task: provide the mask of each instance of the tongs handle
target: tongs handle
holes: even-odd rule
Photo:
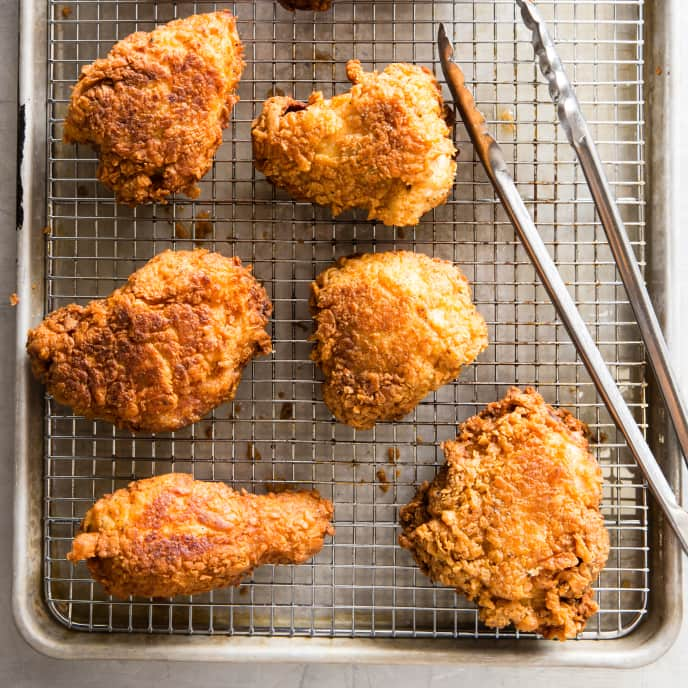
[[[684,458],[688,463],[688,413],[681,397],[676,378],[671,369],[669,351],[641,274],[617,205],[612,194],[594,141],[581,110],[580,105],[539,10],[530,0],[517,0],[526,27],[532,31],[532,43],[542,72],[548,82],[550,94],[557,108],[558,117],[569,141],[576,153],[587,182],[623,283],[625,287],[647,351],[647,355],[662,394]]]
[[[527,209],[510,174],[501,148],[487,130],[484,118],[476,106],[472,94],[465,85],[463,73],[452,59],[453,49],[443,27],[440,23],[438,35],[439,52],[442,69],[475,150],[485,169],[545,288],[601,397],[609,410],[617,426],[621,431],[649,486],[677,537],[684,551],[688,554],[688,514],[679,504],[669,484],[650,449],[572,298]]]

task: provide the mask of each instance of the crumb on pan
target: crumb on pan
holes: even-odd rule
[[[382,492],[386,493],[390,487],[388,478],[386,472],[384,468],[381,468],[376,471],[376,477],[379,482],[379,487]]]
[[[509,108],[504,108],[499,112],[500,127],[503,133],[512,137],[516,132],[515,120],[513,110]]]

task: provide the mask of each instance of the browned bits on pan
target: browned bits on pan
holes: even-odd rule
[[[384,468],[381,468],[376,471],[376,477],[380,484],[379,486],[382,492],[386,493],[390,487],[388,478],[386,472]]]
[[[281,97],[285,95],[285,93],[281,88],[277,87],[273,87],[273,88],[267,90],[265,94],[265,99],[268,99],[272,97],[279,96]]]
[[[191,231],[187,223],[181,221],[177,221],[174,225],[175,233],[176,236],[182,239],[187,239],[191,237]]]
[[[209,220],[211,214],[207,211],[203,211],[198,214],[194,224],[195,239],[204,239],[210,236],[213,230],[213,224]]]
[[[262,460],[262,455],[258,449],[256,448],[254,443],[249,441],[247,444],[247,448],[246,457],[249,460],[254,460],[258,461]]]

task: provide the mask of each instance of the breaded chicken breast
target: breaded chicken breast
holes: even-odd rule
[[[98,179],[115,192],[118,202],[130,205],[165,201],[170,194],[181,192],[194,199],[200,193],[196,183],[210,169],[213,157],[222,141],[222,130],[227,126],[232,108],[238,98],[235,93],[244,67],[242,56],[243,49],[236,28],[236,18],[225,10],[172,21],[149,32],[137,32],[118,42],[107,56],[82,69],[80,77],[73,90],[64,128],[64,142],[91,144],[99,154]]]
[[[586,426],[567,411],[550,407],[535,390],[511,388],[505,397],[460,425],[456,440],[442,444],[447,461],[432,482],[423,484],[413,500],[399,512],[402,529],[399,544],[412,552],[422,571],[434,581],[453,587],[478,605],[480,618],[487,626],[501,628],[512,623],[518,630],[542,634],[545,638],[563,640],[577,636],[597,609],[591,585],[605,565],[609,551],[609,537],[599,510],[602,493],[601,469],[589,450]]]
[[[321,92],[313,92],[306,104],[281,95],[271,98],[264,103],[261,115],[252,124],[252,135],[255,167],[276,185],[297,198],[329,206],[334,215],[355,207],[368,209],[368,219],[379,220],[387,225],[415,225],[427,211],[445,202],[453,185],[456,171],[455,148],[452,141],[439,86],[433,74],[427,69],[408,64],[391,64],[381,72],[365,73],[358,60],[347,62],[347,77],[354,84],[349,92],[325,100]]]
[[[47,385],[49,393],[60,403],[71,406],[77,414],[114,423],[118,427],[136,431],[158,432],[178,429],[198,420],[214,407],[233,398],[241,378],[242,369],[253,356],[271,352],[271,340],[264,328],[273,309],[265,291],[238,258],[228,258],[201,249],[192,251],[164,251],[130,276],[126,284],[104,299],[95,300],[84,306],[72,304],[55,311],[28,334],[27,349],[35,376]]]
[[[195,594],[238,584],[257,567],[266,564],[299,564],[317,554],[323,546],[325,536],[335,534],[332,525],[333,505],[314,491],[288,491],[277,494],[255,495],[233,490],[223,483],[197,481],[187,474],[172,473],[130,483],[128,487],[102,497],[87,511],[67,558],[74,563],[85,559],[93,578],[103,585],[107,593],[122,598],[130,596],[166,597]]]
[[[312,285],[310,305],[316,328],[311,338],[315,343],[311,357],[321,368],[324,376],[323,399],[338,420],[357,428],[369,428],[379,421],[391,421],[405,416],[430,392],[457,377],[462,367],[472,362],[487,346],[487,328],[484,320],[473,305],[468,281],[456,266],[449,262],[406,251],[397,251],[344,258],[320,274]]]

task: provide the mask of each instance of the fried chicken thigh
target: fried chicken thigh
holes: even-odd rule
[[[347,63],[347,76],[353,85],[349,92],[325,100],[321,92],[313,92],[306,104],[284,96],[272,97],[264,103],[261,115],[253,122],[252,133],[255,166],[272,182],[295,197],[331,207],[334,216],[355,206],[368,209],[368,219],[380,220],[387,225],[416,225],[424,213],[446,201],[456,174],[455,149],[451,139],[439,86],[433,74],[427,69],[408,64],[391,64],[381,72],[364,72],[359,61],[352,60]]]
[[[472,303],[469,282],[452,263],[412,252],[398,251],[345,258],[319,275],[313,284],[310,304],[316,326],[312,339],[316,343],[310,357],[321,367],[325,380],[323,386],[324,401],[338,420],[357,428],[371,428],[376,422],[399,419],[407,414],[430,392],[457,377],[462,367],[472,362],[487,345],[487,330],[485,322]]]
[[[280,5],[289,10],[301,10],[324,11],[328,10],[332,4],[332,0],[279,0]]]
[[[227,125],[232,108],[238,98],[235,94],[244,66],[241,43],[236,30],[236,18],[228,11],[219,11],[172,21],[149,32],[137,32],[118,42],[107,56],[82,69],[80,77],[73,90],[64,129],[64,142],[91,144],[99,154],[98,179],[115,192],[118,202],[131,205],[165,201],[170,194],[180,192],[194,198],[200,193],[196,183],[210,169],[213,157],[222,141],[222,131]]]
[[[447,461],[432,482],[423,484],[413,500],[399,511],[403,532],[398,541],[413,554],[422,571],[434,581],[451,586],[478,604],[480,618],[487,626],[501,628],[512,623],[518,630],[541,633],[545,638],[562,640],[575,637],[585,626],[587,619],[598,610],[590,586],[606,563],[609,550],[609,537],[599,510],[602,493],[601,469],[589,450],[586,426],[565,410],[551,408],[535,390],[511,388],[505,397],[460,425],[457,440],[442,444]]]
[[[35,376],[47,385],[49,393],[60,403],[71,406],[77,414],[114,423],[118,427],[136,431],[158,432],[177,429],[196,421],[214,407],[233,398],[241,378],[241,370],[254,355],[271,352],[271,340],[265,329],[272,307],[265,291],[238,258],[229,258],[203,250],[162,252],[129,277],[128,282],[105,299],[95,300],[84,306],[72,304],[50,313],[40,325],[28,333],[27,349]]]
[[[101,497],[87,513],[67,558],[74,563],[85,559],[94,579],[103,585],[107,593],[122,598],[130,596],[168,597],[201,593],[223,587],[237,585],[257,567],[266,564],[300,564],[320,552],[326,535],[335,534],[330,522],[333,515],[333,504],[313,491],[294,491],[275,494],[255,495],[233,490],[223,483],[197,481],[187,474],[172,473],[130,483],[129,487]]]

